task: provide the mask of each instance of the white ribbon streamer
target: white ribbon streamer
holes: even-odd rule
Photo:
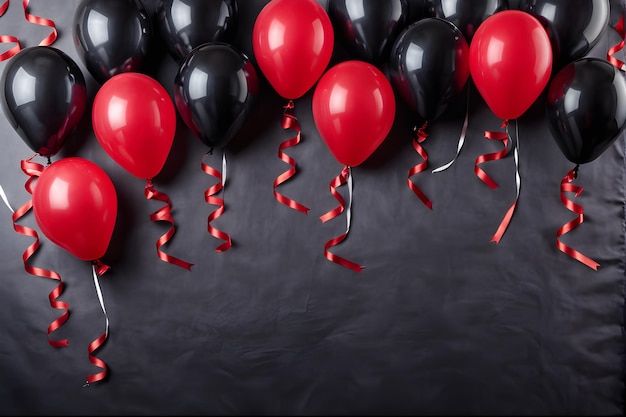
[[[227,165],[225,150],[223,150],[222,161],[222,186],[224,187],[226,183]]]
[[[9,209],[13,214],[14,212],[14,210],[9,203],[9,202],[4,190],[0,184],[0,196],[5,204]]]
[[[465,118],[460,137],[458,142],[456,154],[452,160],[446,164],[433,170],[432,169],[432,173],[442,172],[450,167],[455,162],[459,155],[464,145],[465,140],[468,126],[469,118],[470,89],[468,85],[467,93],[467,97],[466,112]]]
[[[105,333],[106,337],[108,337],[109,329],[109,319],[105,307],[102,293],[95,265],[93,265],[92,268],[93,277],[96,290],[99,302],[102,310],[105,316],[105,324],[106,322]]]

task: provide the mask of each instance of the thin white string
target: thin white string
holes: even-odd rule
[[[432,173],[442,172],[450,167],[455,162],[459,155],[464,145],[465,140],[468,126],[469,118],[470,89],[468,85],[467,94],[466,113],[465,118],[460,137],[458,142],[456,154],[454,158],[449,162],[438,168],[432,170]]]
[[[9,203],[8,199],[2,186],[0,184],[0,196],[6,205],[13,214],[14,212],[14,210]]]
[[[96,272],[96,267],[94,264],[92,267],[93,278],[99,302],[102,310],[105,316],[106,324],[105,330],[105,334],[108,338],[109,328],[109,320],[105,307],[102,293],[97,273]]]
[[[519,151],[518,153],[519,145],[519,124],[517,118],[515,121],[516,132],[515,135],[514,160],[516,169],[515,173],[516,187],[516,200],[519,198],[520,194],[521,182],[519,170]],[[507,128],[507,134],[508,132],[508,126]]]
[[[222,186],[224,187],[226,183],[227,165],[226,155],[225,150],[223,150],[222,161]]]

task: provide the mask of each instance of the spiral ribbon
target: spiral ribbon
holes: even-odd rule
[[[57,340],[50,339],[50,334],[56,330],[68,320],[69,316],[69,304],[65,302],[57,301],[58,297],[62,294],[64,287],[61,277],[57,272],[37,267],[30,266],[27,261],[37,251],[40,246],[40,242],[38,234],[34,229],[17,224],[18,220],[28,213],[32,207],[32,199],[29,200],[12,213],[12,218],[14,229],[17,233],[34,238],[35,240],[23,253],[22,258],[25,270],[32,275],[45,278],[53,279],[58,281],[57,287],[50,292],[48,297],[51,307],[64,311],[64,313],[52,322],[48,327],[47,331],[49,344],[54,347],[61,347],[68,346],[68,339]],[[29,176],[25,184],[25,188],[28,193],[32,195],[32,183],[45,169],[43,165],[31,161],[36,155],[26,160],[21,160],[21,168],[24,173]]]
[[[97,295],[100,305],[105,317],[105,331],[88,345],[88,357],[90,362],[103,370],[101,371],[87,376],[85,385],[83,386],[86,387],[93,383],[103,380],[107,376],[108,370],[106,363],[95,356],[96,351],[100,349],[107,339],[109,332],[109,320],[104,303],[102,292],[99,281],[99,277],[103,275],[109,268],[109,266],[103,264],[100,260],[95,260],[92,265],[92,273]]]
[[[411,179],[411,177],[425,170],[428,165],[428,155],[425,149],[421,145],[428,137],[426,130],[428,126],[428,122],[425,122],[420,128],[414,127],[414,132],[415,134],[412,141],[415,151],[423,158],[422,162],[412,167],[409,171],[407,181],[409,187],[416,195],[428,208],[432,210],[432,203],[430,200],[422,191]]]
[[[614,57],[615,54],[623,49],[624,49],[625,43],[626,34],[624,18],[624,12],[623,12],[618,23],[614,27],[618,33],[620,37],[620,42],[616,44],[609,49],[607,53],[607,60],[617,68],[622,71],[626,70],[626,64],[622,61]]]
[[[289,112],[294,109],[294,104],[291,99],[284,107],[283,115],[281,125],[284,130],[291,129],[297,132],[295,136],[282,142],[279,146],[278,153],[278,157],[284,162],[292,166],[291,168],[279,175],[275,180],[273,186],[275,199],[281,203],[304,214],[308,214],[309,208],[277,191],[277,187],[293,177],[296,173],[296,163],[295,159],[288,155],[283,151],[300,143],[301,139],[301,129],[295,116]]]
[[[330,183],[330,192],[340,204],[337,207],[320,216],[320,220],[324,223],[340,215],[345,210],[345,202],[342,196],[337,190],[338,187],[347,184],[350,198],[346,213],[347,227],[345,233],[327,241],[324,247],[324,256],[330,261],[357,272],[361,272],[364,267],[357,264],[330,252],[330,248],[337,245],[345,240],[349,234],[351,218],[352,190],[352,180],[349,166],[345,166],[339,175],[334,178]]]
[[[223,156],[222,171],[224,175],[214,168],[208,165],[204,162],[204,158],[212,153],[211,150],[202,157],[201,165],[202,169],[205,173],[214,177],[219,181],[216,184],[206,189],[204,193],[205,200],[207,204],[217,205],[219,207],[208,216],[207,225],[207,231],[213,236],[224,241],[224,242],[215,249],[216,252],[224,252],[232,247],[232,241],[230,235],[214,227],[211,223],[225,212],[224,198],[216,197],[215,195],[224,189],[225,180],[226,164],[225,156]]]
[[[577,164],[576,167],[569,171],[566,176],[562,179],[560,189],[560,198],[563,205],[569,210],[578,215],[576,218],[563,225],[556,233],[556,245],[559,250],[582,263],[592,269],[597,270],[600,264],[560,241],[559,237],[571,231],[583,223],[584,219],[584,208],[566,197],[565,192],[573,192],[576,198],[582,193],[583,188],[571,183],[577,178],[579,166]]]
[[[51,33],[42,40],[39,44],[39,46],[48,46],[53,44],[56,40],[58,35],[55,23],[51,20],[30,14],[28,10],[30,0],[23,0],[22,4],[25,18],[30,23],[49,27],[52,29]],[[19,38],[8,35],[0,35],[0,43],[14,43],[18,44],[0,55],[0,62],[8,59],[17,54],[22,48]],[[0,6],[0,17],[7,11],[11,0],[5,0]]]
[[[518,124],[516,120],[516,139],[515,144],[513,150],[514,156],[515,170],[516,192],[516,196],[514,201],[507,211],[505,215],[498,228],[492,237],[491,242],[499,243],[502,237],[509,225],[517,205],[520,196],[521,180],[519,172],[519,139]]]
[[[163,221],[169,222],[171,225],[170,229],[157,240],[156,247],[158,256],[161,260],[175,265],[185,269],[190,270],[193,265],[174,256],[167,254],[161,250],[161,247],[167,243],[175,234],[175,227],[173,218],[171,214],[172,207],[170,199],[165,193],[156,190],[151,180],[147,178],[144,193],[147,200],[155,199],[164,203],[167,204],[150,215],[150,219],[152,222]]]
[[[508,148],[508,133],[504,132],[485,131],[484,134],[485,139],[502,141],[504,149],[500,151],[481,155],[476,159],[474,169],[476,175],[487,185],[492,189],[498,188],[499,186],[479,165],[485,162],[494,161],[504,158],[507,154]],[[504,120],[500,128],[508,128],[508,120]]]

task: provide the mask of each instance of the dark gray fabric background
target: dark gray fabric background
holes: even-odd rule
[[[150,222],[149,215],[163,204],[143,198],[144,182],[131,176],[107,156],[92,134],[89,109],[80,128],[55,159],[75,155],[97,162],[113,179],[119,198],[118,222],[105,261],[113,268],[100,279],[110,323],[109,339],[97,355],[109,365],[109,379],[84,389],[85,376],[100,370],[88,361],[87,345],[104,331],[104,319],[91,278],[91,267],[40,236],[42,244],[31,264],[59,272],[67,286],[60,300],[70,303],[70,320],[53,336],[69,338],[70,346],[55,350],[46,341],[47,326],[60,315],[47,301],[56,282],[27,274],[20,256],[34,240],[14,232],[9,209],[0,205],[0,410],[2,415],[320,415],[390,414],[533,415],[619,415],[623,414],[624,136],[595,161],[582,166],[576,183],[585,189],[575,201],[585,207],[585,223],[562,240],[602,264],[597,273],[557,250],[555,232],[575,216],[559,202],[559,182],[572,166],[559,151],[548,130],[543,111],[543,96],[519,119],[521,196],[510,227],[499,245],[488,242],[515,196],[513,156],[483,166],[502,187],[492,191],[473,174],[475,157],[501,147],[483,137],[483,130],[499,130],[499,122],[473,88],[467,142],[457,162],[446,173],[425,172],[413,178],[435,204],[430,212],[406,186],[407,171],[421,160],[411,146],[411,130],[417,120],[399,99],[396,121],[388,138],[366,163],[353,169],[354,186],[352,227],[348,239],[332,251],[367,267],[359,274],[330,262],[323,257],[323,243],[345,231],[345,215],[323,224],[318,217],[338,204],[329,192],[329,183],[342,169],[318,135],[311,114],[312,90],[296,102],[295,113],[302,127],[303,143],[286,151],[298,161],[298,175],[280,188],[283,193],[312,208],[308,217],[275,201],[272,191],[273,180],[289,167],[277,158],[278,145],[294,133],[280,129],[283,101],[262,78],[261,99],[250,119],[225,150],[228,162],[225,213],[213,225],[231,235],[235,246],[223,254],[213,251],[221,243],[206,231],[207,216],[217,207],[205,204],[202,192],[215,182],[199,168],[206,149],[179,120],[175,144],[155,186],[171,197],[177,233],[164,250],[196,264],[190,272],[158,260],[154,244],[170,225]],[[33,154],[1,116],[0,182],[15,208],[29,200],[19,162]],[[455,152],[465,113],[464,94],[432,125],[425,145],[432,169],[448,161]],[[88,82],[90,104],[98,86],[78,58],[72,39],[71,20],[78,0],[32,0],[30,13],[55,20],[60,35],[54,45],[78,61]],[[36,45],[50,30],[24,21],[21,2],[15,0],[0,21],[0,33],[21,37],[24,47]],[[267,1],[244,0],[240,2],[241,23],[234,45],[252,57],[251,33],[255,17]],[[176,65],[160,46],[148,70],[171,92]],[[590,55],[603,57],[619,37],[611,28]],[[31,212],[19,224],[37,228]],[[346,56],[338,43],[333,64]],[[207,161],[221,169],[219,152]],[[145,5],[154,11],[156,0]]]

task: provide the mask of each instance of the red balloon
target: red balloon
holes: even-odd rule
[[[312,110],[314,121],[321,136],[332,153],[341,164],[348,166],[357,166],[364,162],[379,146],[387,136],[394,122],[396,107],[395,97],[390,83],[383,73],[375,66],[364,61],[353,60],[340,63],[328,70],[320,79],[315,89],[312,101]]]
[[[334,31],[329,17],[323,7],[314,0],[271,0],[261,11],[257,17],[253,28],[252,43],[254,54],[259,67],[277,93],[286,99],[297,99],[311,89],[326,69],[330,61],[334,45]]]
[[[470,44],[469,59],[471,76],[482,97],[495,115],[503,119],[515,119],[522,115],[537,99],[549,81],[552,68],[552,50],[549,37],[545,29],[537,19],[528,13],[517,10],[504,10],[489,16],[477,29]]]
[[[172,100],[165,88],[155,79],[141,73],[129,72],[113,76],[101,86],[94,99],[92,113],[92,122],[94,133],[99,143],[110,157],[126,170],[140,179],[150,179],[157,175],[163,167],[171,149],[176,129],[176,111]]]
[[[54,162],[43,170],[35,185],[32,198],[33,210],[36,221],[43,234],[51,241],[82,260],[93,261],[100,259],[106,253],[116,223],[118,203],[116,191],[112,182],[104,170],[91,161],[77,157],[67,157]]]

